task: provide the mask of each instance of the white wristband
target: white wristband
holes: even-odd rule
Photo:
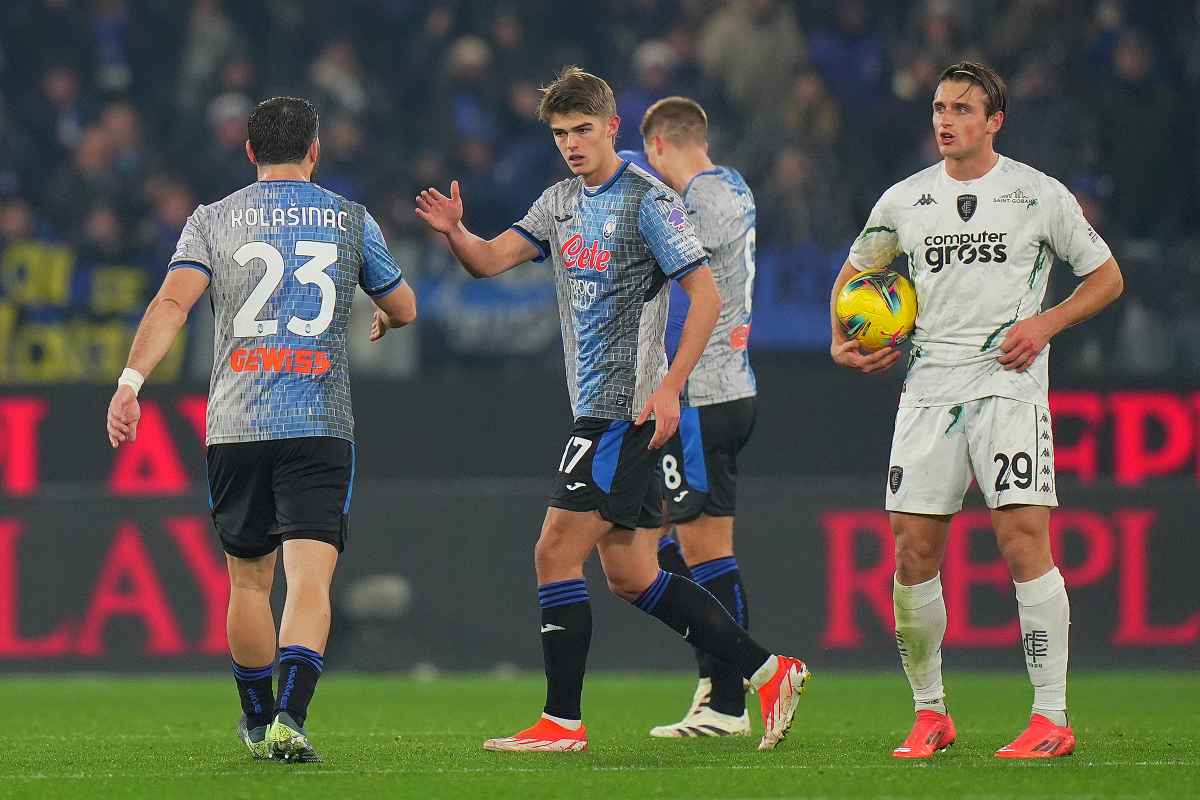
[[[136,396],[139,394],[145,379],[143,375],[134,369],[126,367],[123,371],[117,381],[118,386],[125,385],[130,387]]]

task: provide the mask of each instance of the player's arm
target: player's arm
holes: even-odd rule
[[[168,352],[186,321],[190,310],[208,287],[210,280],[207,272],[199,269],[181,268],[170,270],[159,291],[148,307],[135,333],[126,367],[120,378],[109,407],[107,418],[107,431],[111,446],[115,448],[122,442],[135,440],[140,413],[137,396],[143,382]]]
[[[392,291],[380,297],[372,298],[377,308],[373,317],[369,339],[372,343],[383,337],[388,330],[404,327],[415,321],[417,317],[416,295],[411,286],[405,281],[401,281]]]
[[[458,180],[453,180],[450,187],[451,195],[447,197],[434,188],[424,189],[416,199],[415,214],[433,229],[446,236],[450,249],[469,274],[476,278],[493,277],[540,255],[539,250],[530,242],[515,230],[509,229],[493,239],[486,240],[469,231],[462,222],[463,207]]]
[[[857,340],[846,336],[838,320],[836,312],[836,301],[841,290],[850,279],[860,272],[848,259],[843,265],[836,278],[831,292],[830,303],[831,325],[831,355],[835,363],[841,366],[858,370],[865,374],[888,369],[899,360],[901,353],[896,348],[889,346],[868,354],[862,353]]]
[[[694,269],[678,281],[688,296],[690,303],[676,354],[664,379],[651,396],[636,421],[637,425],[644,424],[653,412],[656,420],[655,432],[650,443],[651,450],[661,448],[677,430],[680,415],[679,400],[689,375],[699,361],[718,319],[722,303],[711,269],[706,265]]]
[[[1003,353],[997,360],[1007,369],[1023,371],[1031,365],[1053,336],[1065,329],[1091,318],[1113,302],[1122,294],[1124,286],[1123,276],[1115,258],[1110,256],[1101,266],[1086,275],[1070,296],[1057,305],[1039,314],[1016,323],[1009,330],[1001,346]]]

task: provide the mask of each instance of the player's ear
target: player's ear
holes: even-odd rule
[[[611,138],[615,139],[619,131],[621,120],[620,116],[614,115],[608,120],[607,131],[607,136]]]
[[[308,152],[308,156],[311,162],[314,164],[318,163],[320,150],[320,142],[319,137],[316,137],[310,145]]]
[[[1005,120],[1005,112],[1001,111],[996,111],[988,121],[987,129],[989,133],[995,134],[999,132]]]
[[[247,139],[245,143],[245,152],[248,159],[250,163],[257,165],[256,158],[253,149],[249,140]]]

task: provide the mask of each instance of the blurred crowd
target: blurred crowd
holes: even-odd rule
[[[191,209],[254,180],[243,153],[246,117],[258,100],[280,93],[312,97],[322,114],[323,155],[317,182],[368,205],[393,241],[409,243],[415,273],[450,269],[415,223],[411,199],[418,188],[461,179],[470,226],[492,236],[519,217],[547,183],[565,174],[546,131],[534,117],[539,87],[568,62],[607,77],[618,96],[622,146],[641,146],[637,130],[644,108],[661,96],[687,93],[709,109],[714,160],[740,168],[755,191],[759,207],[760,291],[783,307],[820,305],[832,274],[876,198],[889,184],[938,159],[929,130],[929,97],[942,66],[967,57],[994,65],[1010,82],[1009,115],[997,148],[1063,180],[1078,195],[1092,224],[1111,242],[1128,274],[1129,299],[1077,343],[1070,361],[1085,371],[1159,371],[1200,362],[1200,346],[1182,342],[1165,354],[1155,333],[1200,332],[1200,231],[1194,212],[1200,202],[1200,2],[1121,0],[812,0],[616,0],[586,4],[406,0],[4,0],[0,21],[0,249],[31,239],[70,245],[77,263],[139,265],[153,290]]]

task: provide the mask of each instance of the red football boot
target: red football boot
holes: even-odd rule
[[[489,739],[483,745],[485,750],[509,752],[578,752],[587,750],[588,744],[586,727],[582,726],[574,730],[562,727],[553,721],[542,717],[532,726],[508,737]]]
[[[950,715],[931,710],[919,710],[917,714],[915,723],[902,745],[893,750],[893,757],[900,759],[927,759],[953,745],[956,739],[956,730]]]
[[[994,756],[1004,759],[1040,759],[1064,756],[1072,754],[1076,746],[1076,739],[1071,728],[1067,726],[1060,726],[1041,714],[1033,713],[1028,726],[1014,741],[997,751]]]

